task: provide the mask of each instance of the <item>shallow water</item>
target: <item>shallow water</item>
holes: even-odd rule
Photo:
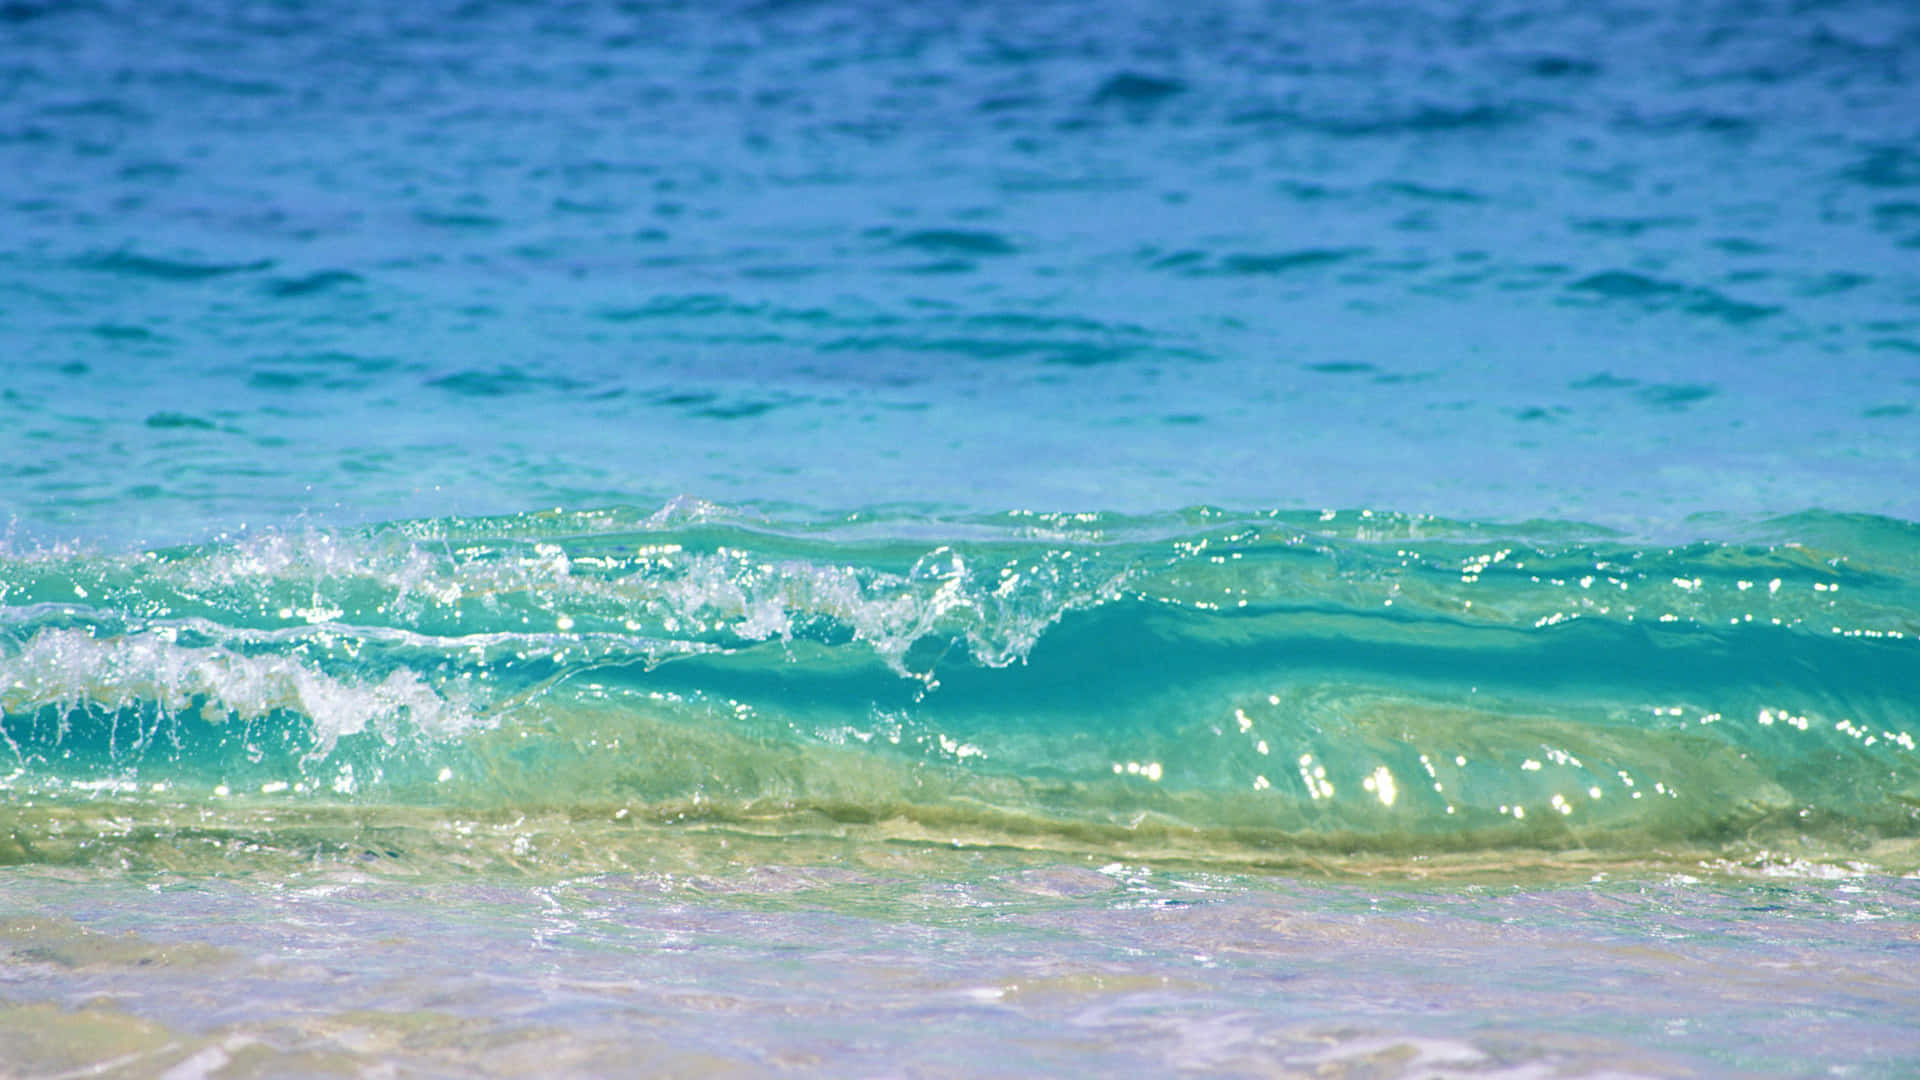
[[[931,862],[867,857],[864,867],[739,866],[721,875],[654,873],[586,877],[547,884],[373,884],[340,873],[264,883],[161,878],[144,886],[17,876],[0,888],[8,1005],[0,1020],[19,1072],[50,1075],[103,1060],[118,1072],[151,1075],[353,1075],[390,1068],[404,1075],[971,1075],[1125,1069],[1164,1074],[1435,1077],[1905,1075],[1920,1047],[1911,1019],[1920,901],[1911,881],[1709,883],[1687,877],[1582,887],[1343,885],[1167,872],[1119,864],[1033,868],[962,858]]]
[[[947,1074],[1140,1070],[1336,1076],[1901,1075],[1919,1055],[1914,875],[1920,872],[1920,132],[1913,119],[1920,18],[1897,3],[1582,5],[989,4],[964,10],[829,1],[741,5],[10,4],[0,8],[0,412],[0,1073],[206,1076],[688,1073]]]

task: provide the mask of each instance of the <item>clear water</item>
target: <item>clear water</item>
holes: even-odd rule
[[[1912,947],[1920,940],[1920,661],[1920,17],[1902,3],[1579,5],[990,4],[967,9],[823,2],[750,5],[7,4],[0,21],[0,914],[0,1065],[19,1075],[607,1074],[646,1060],[659,1073],[965,1074],[1133,1070],[1370,1076],[1903,1075],[1920,1055]]]
[[[1685,879],[1553,889],[1495,886],[1418,890],[1166,873],[1130,866],[983,869],[950,862],[942,871],[923,866],[737,870],[717,877],[653,873],[531,886],[302,882],[281,888],[213,881],[138,886],[13,878],[0,894],[19,914],[0,926],[8,980],[0,1027],[19,1073],[51,1076],[103,1060],[124,1073],[239,1076],[360,1075],[396,1065],[401,1075],[993,1075],[1098,1071],[1349,1077],[1906,1075],[1920,1044],[1913,1027],[1916,891],[1912,882],[1715,884]]]

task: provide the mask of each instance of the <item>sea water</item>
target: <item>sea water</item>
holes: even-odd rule
[[[982,1075],[1113,1072],[1394,1077],[1910,1075],[1920,1064],[1920,14],[1904,3],[1510,4],[1024,4],[28,3],[0,8],[0,1075]]]

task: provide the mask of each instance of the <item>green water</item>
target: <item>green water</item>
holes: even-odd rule
[[[397,848],[446,854],[489,842],[448,830],[464,819],[538,821],[539,841],[508,834],[485,857],[587,869],[624,866],[636,830],[727,829],[1165,859],[1226,867],[1439,858],[1486,866],[1515,854],[1655,865],[1808,860],[1913,870],[1920,799],[1920,666],[1914,660],[1920,557],[1911,526],[1885,519],[1816,515],[1717,526],[1739,538],[1663,546],[1572,524],[1477,524],[1376,513],[1250,514],[1201,509],[1160,517],[1013,514],[952,520],[890,515],[791,521],[679,502],[655,513],[621,510],[408,522],[351,532],[272,533],[124,557],[47,552],[4,563],[0,702],[15,810],[8,860],[178,862],[194,827],[277,858],[353,849],[359,830],[393,831]]]

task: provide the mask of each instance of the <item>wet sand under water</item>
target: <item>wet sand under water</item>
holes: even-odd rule
[[[710,838],[699,859],[662,847],[661,868],[565,877],[418,869],[369,850],[360,863],[234,876],[23,867],[0,874],[0,1052],[8,1076],[972,1076],[1079,1072],[1339,1077],[1901,1076],[1920,1054],[1920,881],[1810,868],[1710,875],[1586,869],[1548,857],[1501,880],[1481,866],[1470,884],[1410,880],[1413,864],[1330,878],[1223,873],[1008,852],[861,845],[843,859],[814,844],[801,864],[770,863],[750,836],[732,850]]]

